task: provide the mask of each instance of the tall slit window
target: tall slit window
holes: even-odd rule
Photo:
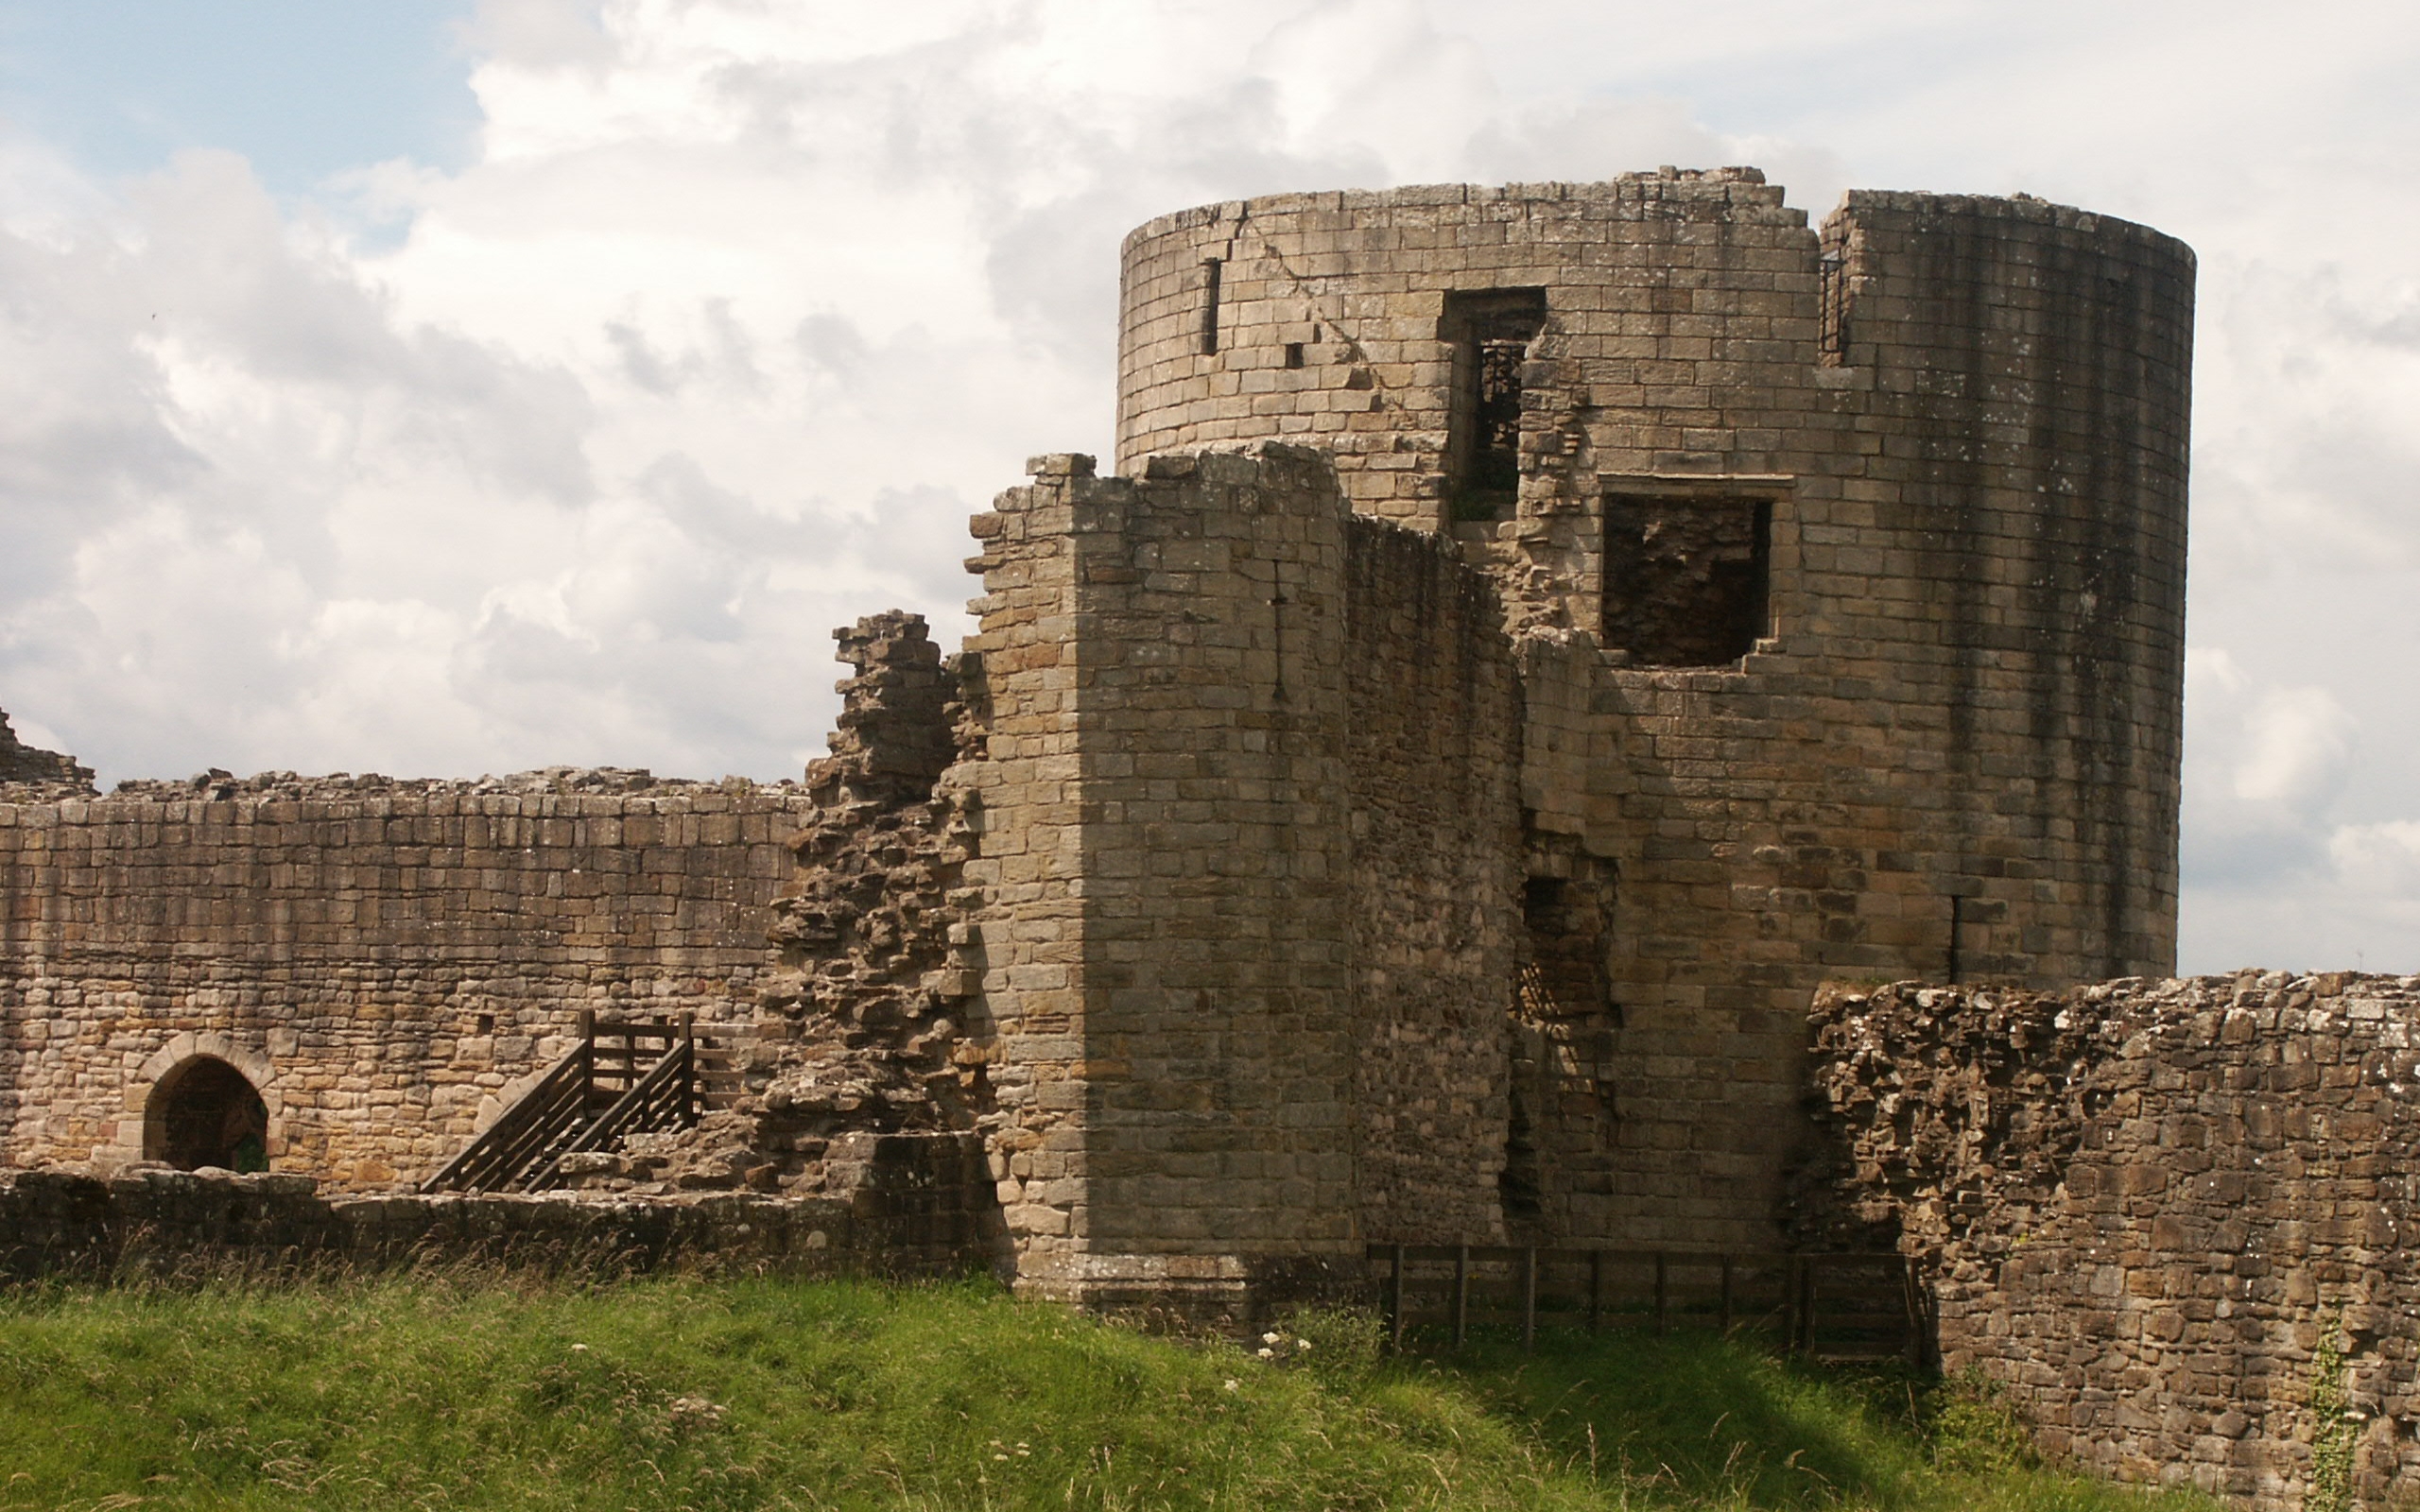
[[[1201,300],[1199,339],[1199,351],[1205,355],[1218,353],[1219,347],[1219,309],[1223,266],[1221,258],[1208,258],[1201,263]]]
[[[1517,499],[1523,396],[1522,374],[1531,344],[1545,322],[1546,301],[1543,288],[1516,288],[1448,292],[1441,335],[1452,352],[1447,439],[1447,492],[1450,517],[1456,521],[1487,521],[1509,517]]]

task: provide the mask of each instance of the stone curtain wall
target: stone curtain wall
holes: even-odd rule
[[[1894,1242],[1934,1269],[1944,1367],[1976,1367],[2003,1385],[2048,1450],[2101,1472],[2139,1481],[2182,1481],[2284,1512],[2332,1483],[2373,1508],[2420,1490],[2420,1263],[2411,1244],[2420,1199],[2420,979],[2248,972],[2184,981],[2125,980],[2053,995],[2001,988],[1829,988],[1817,1004],[1815,1085],[1826,1160],[1807,1173],[1800,1195],[1800,1237],[1813,1243]]]
[[[1494,575],[1512,628],[1556,636],[1554,720],[1532,730],[1524,789],[1539,831],[1569,839],[1530,858],[1612,862],[1617,885],[1606,961],[1618,1027],[1604,1047],[1615,1122],[1601,1185],[1561,1218],[1575,1238],[1750,1247],[1773,1244],[1781,1154],[1805,1136],[1798,1100],[1804,1007],[1822,980],[1987,973],[2042,987],[2172,968],[2191,252],[2155,231],[2033,200],[1855,193],[1820,234],[1751,168],[1569,184],[1281,196],[1179,212],[1135,231],[1124,247],[1119,450],[1131,460],[1169,446],[1284,438],[1329,446],[1356,508],[1451,535]],[[1766,633],[1740,658],[1706,667],[1640,666],[1606,635],[1604,592],[1634,565],[1605,534],[1608,513],[1641,507],[1766,523]],[[1455,294],[1540,288],[1546,316],[1521,364],[1521,476],[1510,518],[1455,520]],[[1202,340],[1209,260],[1219,263],[1215,351]]]
[[[792,869],[783,842],[808,812],[794,787],[657,783],[636,792],[509,792],[469,783],[283,783],[293,796],[266,796],[230,780],[212,797],[125,797],[0,807],[0,1164],[130,1160],[142,1156],[145,1102],[156,1081],[196,1053],[230,1060],[255,1081],[269,1109],[272,1165],[353,1184],[419,1179],[450,1157],[522,1079],[565,1050],[578,1010],[730,1020],[772,960],[769,906]]]
[[[1346,534],[1346,728],[1351,813],[1351,936],[1357,1039],[1357,1179],[1364,1238],[1379,1241],[1503,1243],[1499,1182],[1507,1146],[1510,1015],[1519,958],[1521,683],[1495,593],[1439,537],[1357,517]]]

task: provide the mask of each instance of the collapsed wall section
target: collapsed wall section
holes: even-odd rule
[[[24,745],[11,727],[5,711],[0,711],[0,801],[37,801],[46,799],[80,797],[92,794],[95,773],[70,756]]]
[[[340,780],[209,780],[203,791],[0,806],[0,1161],[13,1165],[156,1158],[158,1095],[193,1062],[222,1061],[251,1082],[267,1111],[266,1154],[277,1168],[370,1185],[423,1177],[457,1151],[524,1078],[564,1052],[578,1014],[726,1018],[770,964],[770,905],[791,869],[783,842],[810,808],[804,792],[785,785],[663,783],[627,773],[608,784],[567,776],[523,785]]]
[[[1828,988],[1816,1003],[1813,1080],[1823,1160],[1803,1174],[1796,1225],[1804,1242],[1852,1246],[1893,1241],[1932,1272],[1944,1368],[1979,1368],[2001,1387],[2051,1453],[2120,1479],[2189,1484],[2281,1512],[2330,1494],[2336,1505],[2389,1505],[2420,1488],[2420,1264],[2407,1241],[2420,1182],[2405,1154],[2420,1142],[2420,979],[2248,972],[2182,981],[2125,980],[2057,993],[1932,987]]]
[[[1513,995],[1521,956],[1520,680],[1495,592],[1438,537],[1356,516],[1346,531],[1345,706],[1349,805],[1352,986],[1357,1043],[1354,1085],[1358,1191],[1364,1237],[1380,1243],[1502,1242]]]

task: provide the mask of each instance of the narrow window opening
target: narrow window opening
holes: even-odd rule
[[[1284,367],[1290,369],[1299,369],[1305,366],[1305,348],[1304,342],[1287,343],[1285,350]]]
[[[1209,258],[1202,262],[1203,295],[1200,333],[1200,350],[1202,354],[1216,354],[1219,349],[1219,306],[1222,278],[1222,259]]]
[[[476,1016],[476,1032],[481,1035],[489,1035],[494,1032],[496,1021],[493,1013],[481,1013]]]
[[[1819,256],[1819,297],[1818,366],[1836,368],[1847,365],[1857,258],[1851,232],[1844,221],[1837,219],[1824,227]]]
[[[1518,494],[1523,402],[1522,371],[1530,345],[1544,325],[1547,310],[1544,289],[1520,288],[1449,292],[1441,334],[1451,349],[1447,447],[1447,495],[1451,521],[1482,522],[1505,518],[1512,512]]]
[[[1946,980],[1952,985],[1960,985],[1963,968],[1962,955],[1962,935],[1964,930],[1966,899],[1964,895],[1953,894],[1950,899],[1950,919],[1946,968]]]
[[[1607,645],[1628,652],[1635,663],[1661,666],[1713,666],[1737,662],[1769,633],[1771,504],[1766,501],[1615,496],[1606,502],[1604,628]]]

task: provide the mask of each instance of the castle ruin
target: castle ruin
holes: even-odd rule
[[[878,614],[838,633],[853,673],[833,753],[794,784],[666,782],[643,773],[549,771],[472,782],[212,775],[97,795],[74,763],[0,740],[0,1162],[126,1173],[229,1161],[248,1130],[269,1169],[372,1191],[427,1181],[521,1114],[600,1022],[682,1023],[697,1047],[695,1124],[533,1160],[548,1186],[631,1197],[727,1191],[794,1201],[923,1193],[1032,1294],[1093,1301],[1235,1293],[1291,1269],[1353,1268],[1372,1242],[1591,1244],[1745,1251],[1882,1223],[1884,1243],[1935,1244],[1856,1078],[1810,1052],[1809,1005],[1901,980],[2041,994],[2173,971],[2193,255],[2148,228],[2032,199],[1856,191],[1817,229],[1754,170],[1664,171],[1608,181],[1285,196],[1200,207],[1147,223],[1122,249],[1116,465],[1046,455],[975,521],[977,631],[947,657],[912,616]],[[1969,1349],[2024,1378],[2022,1350]]]

